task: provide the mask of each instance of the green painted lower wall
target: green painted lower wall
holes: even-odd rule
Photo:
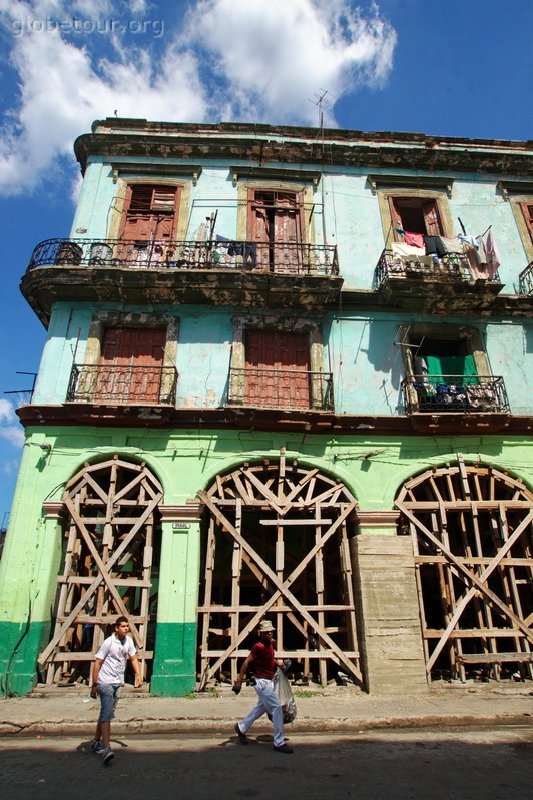
[[[279,458],[280,448],[285,448],[287,459],[296,459],[302,465],[318,469],[344,483],[356,498],[361,512],[392,511],[397,493],[403,483],[426,469],[455,461],[460,452],[465,462],[491,465],[521,480],[530,488],[533,484],[533,448],[527,436],[377,436],[369,430],[341,436],[256,431],[214,430],[151,430],[45,426],[28,429],[3,556],[0,562],[0,661],[8,693],[26,694],[35,683],[37,660],[43,641],[47,641],[56,592],[62,540],[61,513],[43,512],[43,503],[60,505],[65,485],[87,461],[101,461],[116,453],[126,459],[145,462],[164,487],[164,506],[184,506],[219,476],[249,461]],[[185,529],[163,520],[157,618],[158,622],[152,692],[164,695],[187,694],[194,686],[196,651],[196,609],[198,602],[200,540],[205,531],[195,522]],[[31,602],[31,625],[13,656],[13,651],[25,627]],[[376,530],[376,534],[395,532]]]
[[[36,658],[44,643],[48,640],[51,624],[42,622],[21,624],[4,622],[0,624],[0,691],[3,696],[24,695],[31,691],[38,680]]]
[[[196,624],[181,624],[157,623],[156,630],[155,655],[150,690],[153,695],[178,696],[186,694],[194,690],[195,686],[196,666]]]

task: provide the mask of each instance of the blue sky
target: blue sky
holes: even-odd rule
[[[344,0],[198,0],[166,2],[91,0],[0,0],[0,213],[2,221],[0,328],[3,344],[0,363],[0,520],[9,509],[24,435],[13,410],[21,398],[4,392],[31,387],[32,378],[17,371],[37,372],[45,332],[17,288],[34,246],[45,239],[68,234],[80,178],[72,152],[72,141],[97,118],[118,115],[177,121],[244,121],[316,125],[319,118],[313,99],[327,89],[326,126],[363,130],[409,131],[471,138],[532,139],[533,5],[527,0],[382,0],[375,2]]]

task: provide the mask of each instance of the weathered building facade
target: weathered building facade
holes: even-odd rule
[[[259,620],[266,615],[275,623],[278,653],[293,660],[297,674],[324,683],[345,674],[367,691],[421,690],[437,679],[532,677],[533,543],[532,373],[533,151],[532,143],[236,124],[197,125],[110,119],[96,122],[74,145],[84,178],[70,237],[37,244],[20,288],[48,332],[32,403],[18,410],[27,435],[1,567],[0,662],[4,692],[26,693],[38,680],[59,684],[86,675],[90,656],[117,615],[127,613],[152,693],[174,695],[233,679]]]

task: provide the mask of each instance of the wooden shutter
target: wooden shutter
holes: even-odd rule
[[[310,408],[309,353],[309,341],[307,333],[299,333],[251,330],[246,332],[245,347],[246,369],[245,392],[245,404],[263,407]]]
[[[442,236],[444,233],[438,211],[437,201],[433,200],[422,203],[422,208],[427,234],[430,236]]]
[[[163,355],[166,338],[166,329],[125,328],[111,327],[105,330],[103,341],[95,394],[95,399],[104,402],[158,404],[159,400]]]
[[[393,241],[400,242],[404,242],[404,237],[394,229],[403,229],[403,223],[400,211],[395,198],[389,195],[388,199],[391,218],[391,225],[393,237]]]
[[[519,203],[522,210],[528,231],[532,241],[533,241],[533,203]]]
[[[125,200],[125,209],[120,235],[122,239],[145,240],[155,239],[160,240],[172,239],[177,222],[177,211],[180,191],[180,187],[166,185],[148,184],[139,184],[128,185]]]

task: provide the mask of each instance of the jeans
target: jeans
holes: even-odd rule
[[[258,701],[256,705],[245,718],[239,723],[239,727],[242,733],[246,733],[255,721],[265,713],[271,714],[274,730],[274,746],[278,747],[284,744],[285,740],[284,736],[283,713],[281,702],[278,696],[273,689],[273,681],[270,679],[257,678],[254,688],[258,697]]]
[[[102,722],[110,722],[114,717],[114,712],[120,696],[122,686],[118,684],[104,684],[98,683],[97,686],[101,706],[99,720]]]

